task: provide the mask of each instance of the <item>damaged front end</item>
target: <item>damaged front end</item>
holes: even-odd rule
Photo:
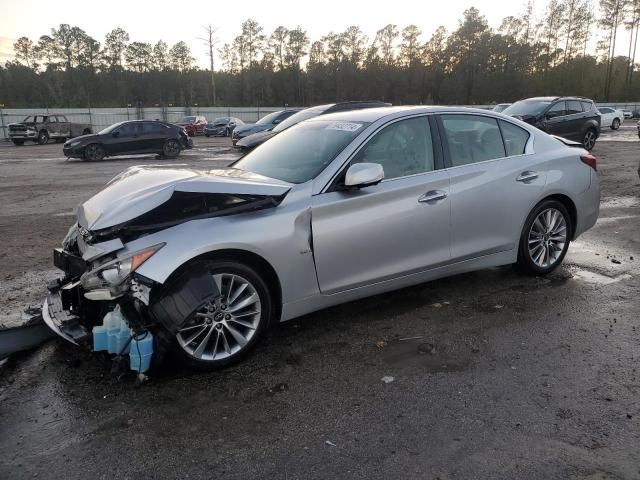
[[[51,329],[69,342],[121,356],[129,353],[131,369],[142,373],[148,368],[151,355],[161,353],[173,338],[181,322],[190,315],[206,301],[219,295],[218,288],[210,275],[184,283],[178,277],[169,285],[162,285],[137,273],[138,269],[166,246],[166,242],[156,241],[146,247],[133,249],[128,245],[148,235],[188,222],[249,212],[277,206],[289,190],[286,184],[272,185],[237,170],[229,169],[201,172],[184,169],[135,167],[120,174],[101,191],[78,208],[78,222],[71,227],[60,248],[54,249],[54,265],[64,272],[64,276],[48,285],[49,292],[43,306],[43,318]]]

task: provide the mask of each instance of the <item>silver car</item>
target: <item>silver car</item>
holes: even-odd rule
[[[595,158],[577,144],[551,136],[521,121],[485,110],[435,107],[387,107],[326,115],[300,123],[257,148],[230,167],[206,171],[158,166],[130,168],[109,182],[103,190],[78,207],[77,221],[54,256],[55,264],[65,272],[64,278],[52,285],[43,309],[46,322],[63,337],[75,343],[91,343],[91,329],[101,324],[107,312],[119,304],[133,336],[149,329],[155,340],[155,350],[171,346],[190,365],[203,370],[227,365],[249,352],[270,324],[288,320],[326,307],[455,274],[502,265],[517,264],[524,273],[539,275],[550,273],[562,262],[570,242],[595,224],[599,211],[600,190]]]

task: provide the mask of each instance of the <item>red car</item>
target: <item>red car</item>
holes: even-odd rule
[[[176,124],[178,126],[183,127],[189,136],[192,137],[196,135],[200,135],[204,134],[204,130],[208,122],[204,116],[187,116],[180,119]]]

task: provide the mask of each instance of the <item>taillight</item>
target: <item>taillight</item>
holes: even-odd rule
[[[597,171],[597,162],[596,157],[590,154],[586,154],[580,156],[581,161],[590,167],[595,171]]]

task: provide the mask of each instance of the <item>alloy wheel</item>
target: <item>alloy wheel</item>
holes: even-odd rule
[[[175,140],[170,140],[165,144],[164,151],[165,155],[168,156],[174,156],[179,154],[180,152],[180,147],[177,141]]]
[[[556,263],[564,250],[567,239],[567,224],[564,215],[558,210],[554,208],[550,208],[540,212],[532,224],[528,236],[528,245],[529,255],[532,261],[540,268],[548,268]]]
[[[178,343],[187,354],[199,360],[211,361],[224,359],[234,355],[239,352],[247,345],[258,329],[261,317],[261,304],[260,297],[255,287],[248,280],[237,274],[222,273],[213,275],[215,281],[221,294],[216,298],[207,302],[191,317],[177,333]]]
[[[85,152],[85,156],[87,160],[94,161],[101,161],[104,157],[104,150],[99,145],[91,144],[86,147]]]
[[[583,141],[583,145],[585,149],[590,150],[594,147],[596,139],[596,136],[593,130],[588,130],[585,134]]]

